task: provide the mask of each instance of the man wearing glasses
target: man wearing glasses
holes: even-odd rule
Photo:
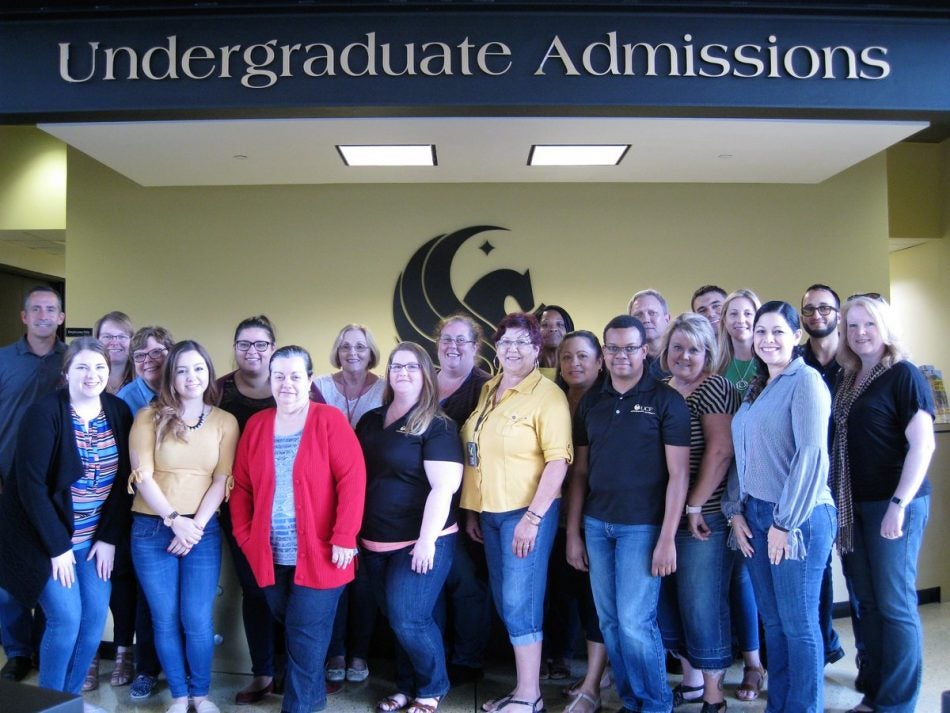
[[[837,331],[840,302],[838,294],[829,286],[816,283],[808,288],[802,297],[802,323],[808,338],[804,346],[803,358],[806,364],[817,370],[821,375],[833,396],[841,366],[837,362],[835,358],[838,346],[839,336]]]
[[[802,324],[809,338],[804,345],[803,358],[806,364],[817,370],[834,396],[841,368],[835,358],[839,343],[838,322],[840,299],[836,291],[827,285],[816,283],[806,290],[802,299]],[[822,632],[826,665],[840,660],[845,654],[838,635],[833,627],[832,614],[834,599],[832,584],[831,556],[830,556],[823,576],[819,602],[819,622]],[[860,679],[861,661],[861,649],[859,623],[853,615],[853,620],[856,644],[859,650],[857,661]]]
[[[683,397],[670,386],[652,377],[645,368],[647,333],[641,321],[626,314],[611,319],[604,331],[604,354],[609,376],[600,388],[591,389],[580,402],[574,422],[575,461],[570,486],[567,528],[567,561],[581,571],[589,569],[593,594],[607,651],[614,671],[617,690],[626,712],[668,713],[674,700],[666,678],[665,653],[656,617],[661,578],[676,571],[675,535],[685,503],[689,475],[690,415]]]
[[[27,332],[20,340],[0,349],[0,483],[7,478],[12,468],[18,428],[24,414],[33,403],[54,390],[59,383],[65,344],[57,337],[57,330],[65,318],[60,295],[50,287],[42,285],[30,289],[24,299],[21,318]],[[20,681],[30,672],[33,651],[32,636],[33,620],[31,612],[0,588],[0,633],[7,660],[0,672],[0,679]]]

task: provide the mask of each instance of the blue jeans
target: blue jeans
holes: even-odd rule
[[[99,647],[107,615],[112,582],[100,579],[96,572],[96,560],[86,561],[90,550],[86,548],[76,552],[75,581],[70,588],[64,587],[60,582],[50,578],[40,595],[39,602],[46,616],[46,629],[40,645],[39,686],[78,695],[88,668]]]
[[[491,588],[495,604],[513,646],[523,646],[543,640],[543,619],[548,563],[558,525],[559,500],[555,500],[541,520],[533,549],[526,557],[516,557],[512,551],[515,528],[528,508],[499,513],[481,512],[480,519]]]
[[[704,519],[710,531],[709,539],[702,541],[694,538],[688,528],[682,527],[676,533],[677,570],[674,575],[663,578],[658,618],[665,647],[681,655],[685,654],[693,667],[703,670],[722,670],[732,664],[731,625],[729,606],[730,583],[735,555],[726,545],[728,527],[723,514],[705,514]]]
[[[754,590],[765,630],[769,675],[767,712],[817,713],[823,710],[823,684],[824,650],[818,618],[819,595],[823,573],[836,531],[836,511],[832,505],[816,505],[811,515],[800,527],[807,553],[801,561],[784,559],[777,565],[771,564],[768,557],[767,533],[774,521],[774,504],[749,497],[745,506],[745,517],[752,532],[753,557],[749,561]]]
[[[210,686],[214,642],[212,612],[221,566],[221,534],[216,515],[205,526],[202,540],[186,555],[181,557],[170,554],[166,550],[174,536],[171,529],[164,526],[161,518],[133,513],[131,539],[133,561],[152,616],[156,649],[173,698],[207,696]]]
[[[358,566],[355,579],[345,586],[338,605],[328,652],[329,657],[343,656],[350,659],[355,658],[368,659],[369,649],[375,626],[378,608],[372,586],[363,568]]]
[[[334,616],[344,586],[328,589],[318,589],[294,584],[295,566],[279,566],[275,566],[275,584],[262,589],[273,617],[285,627],[287,655],[285,689],[281,709],[283,713],[308,713],[326,708],[326,695],[324,663],[332,631]]]
[[[248,562],[233,536],[230,512],[227,503],[222,503],[219,520],[224,537],[232,557],[235,572],[242,591],[242,621],[251,661],[253,675],[273,677],[275,673],[275,656],[278,650],[283,656],[284,642],[282,629],[272,615],[264,592],[258,585]]]
[[[477,555],[484,561],[484,551],[481,544],[472,542],[463,532],[457,534],[455,551],[444,589],[437,602],[435,616],[444,637],[451,639],[451,652],[449,659],[452,664],[474,668],[482,668],[491,632],[492,605],[486,570],[478,567],[470,551],[476,547],[482,551]]]
[[[915,711],[922,678],[922,634],[918,611],[916,587],[918,557],[929,512],[929,495],[911,500],[905,511],[902,537],[890,541],[880,536],[881,523],[890,501],[855,502],[854,551],[844,556],[844,570],[852,585],[859,604],[859,614],[867,659],[866,680],[866,696],[875,710],[890,713]]]
[[[821,585],[819,604],[819,623],[821,628],[824,654],[826,659],[842,648],[840,639],[833,626],[833,607],[834,601],[832,567],[832,558],[830,552],[823,574]]]
[[[626,709],[646,713],[668,713],[672,706],[672,695],[666,679],[665,652],[657,620],[660,578],[651,575],[652,557],[660,532],[660,526],[612,524],[586,515],[584,523],[592,589],[606,649],[614,672],[617,691]]]
[[[739,552],[734,552],[734,564],[731,577],[730,592],[730,610],[736,643],[741,652],[758,651],[760,647],[758,610],[746,560]]]
[[[385,612],[396,638],[396,689],[408,697],[431,698],[446,695],[450,686],[447,674],[444,645],[441,632],[432,615],[452,563],[457,535],[453,533],[436,538],[433,569],[424,574],[413,572],[410,565],[412,545],[389,552],[362,551],[363,564],[372,583],[379,607]]]
[[[32,657],[33,651],[33,615],[31,609],[23,605],[5,590],[0,587],[0,640],[8,660],[17,657]]]

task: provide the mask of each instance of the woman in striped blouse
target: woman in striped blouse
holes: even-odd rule
[[[684,672],[683,682],[674,689],[674,705],[702,700],[704,713],[725,710],[722,686],[723,675],[732,662],[729,592],[734,556],[726,546],[728,526],[721,510],[721,501],[726,485],[726,475],[733,461],[731,421],[740,404],[738,392],[726,378],[713,372],[718,352],[712,328],[706,317],[690,312],[679,316],[669,326],[663,338],[660,358],[663,369],[671,373],[668,383],[684,397],[690,412],[690,479],[686,511],[676,535],[678,566],[675,576],[663,579],[659,617],[665,646],[682,661]]]
[[[128,442],[132,416],[123,401],[104,392],[109,378],[109,361],[104,347],[94,338],[86,337],[74,340],[63,355],[66,387],[40,400],[29,409],[20,427],[14,466],[2,499],[2,517],[0,585],[27,606],[41,605],[48,620],[40,648],[39,685],[77,695],[101,638],[107,613],[116,543],[128,537],[129,499],[122,485],[129,473]],[[103,710],[90,704],[84,704],[85,713]]]

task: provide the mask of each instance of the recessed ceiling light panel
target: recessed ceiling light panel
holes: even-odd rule
[[[630,144],[615,144],[613,145],[533,145],[530,152],[528,162],[528,166],[618,166],[629,149]]]
[[[337,145],[337,149],[346,165],[351,167],[360,166],[437,166],[436,149],[433,144],[421,144],[419,145]]]

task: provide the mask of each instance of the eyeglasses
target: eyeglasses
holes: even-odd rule
[[[823,304],[816,307],[811,305],[807,305],[803,306],[801,311],[804,316],[813,316],[817,312],[823,317],[829,316],[832,312],[837,312],[838,308],[828,305]]]
[[[453,337],[443,336],[438,339],[439,344],[443,346],[449,346],[456,345],[460,347],[466,344],[474,343],[475,340],[465,338],[464,336]]]
[[[253,342],[245,340],[239,340],[234,343],[236,350],[242,352],[248,352],[252,346],[258,352],[264,352],[274,343],[262,340]]]
[[[392,373],[397,373],[400,371],[405,370],[409,374],[413,374],[419,372],[422,368],[419,363],[407,363],[407,364],[391,363],[388,370]]]
[[[162,358],[167,353],[167,349],[163,347],[159,348],[156,348],[146,352],[138,352],[134,353],[132,358],[135,363],[143,363],[149,358],[156,361]]]
[[[122,342],[127,342],[131,339],[129,335],[121,334],[99,334],[99,341],[106,343],[115,341]]]
[[[501,339],[496,342],[496,350],[506,350],[512,347],[519,349],[524,349],[534,345],[530,339],[518,339],[514,340],[510,339]]]
[[[851,295],[846,299],[849,301],[859,298],[867,298],[878,301],[884,301],[883,297],[880,293],[874,292],[870,292],[866,293],[859,293]]]
[[[362,353],[368,350],[367,345],[363,344],[359,344],[353,345],[346,343],[340,345],[339,351],[354,351],[357,353]]]
[[[618,355],[621,351],[631,357],[637,350],[641,349],[643,345],[627,345],[623,346],[613,345],[606,345],[603,347],[603,351],[611,355]]]

